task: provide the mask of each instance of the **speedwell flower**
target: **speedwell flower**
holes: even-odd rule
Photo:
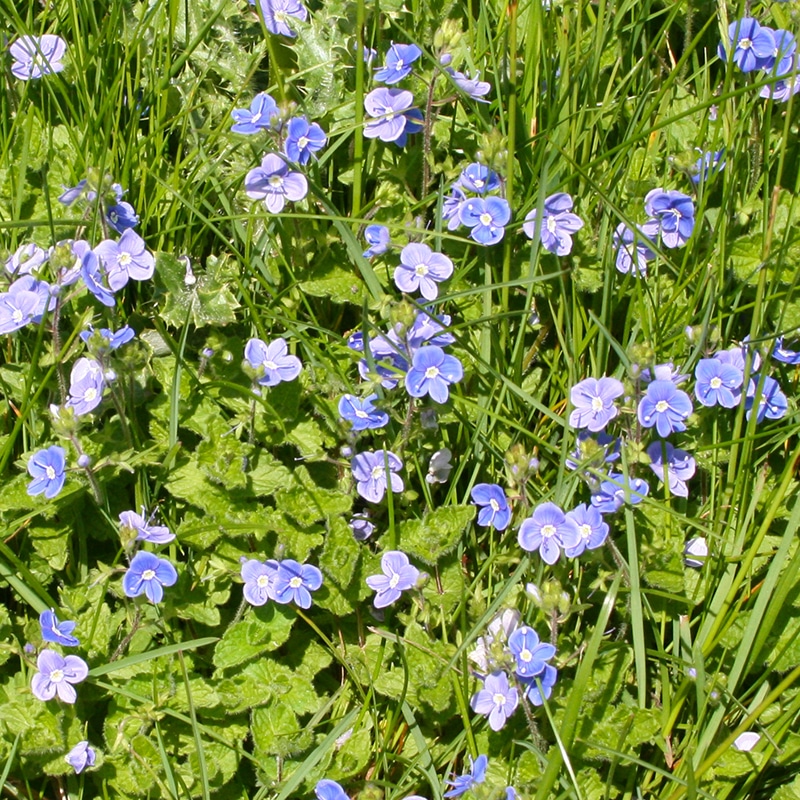
[[[64,760],[74,769],[76,774],[80,774],[87,766],[94,766],[96,759],[96,754],[93,748],[89,745],[88,741],[85,740],[80,742],[67,753]]]
[[[423,117],[418,109],[412,108],[413,96],[410,91],[380,87],[367,94],[364,99],[364,107],[371,118],[364,127],[363,135],[367,138],[377,138],[385,142],[393,142],[401,147],[405,146],[408,134],[418,133],[422,128]]]
[[[263,386],[272,387],[282,382],[294,380],[303,368],[299,358],[288,353],[288,346],[285,340],[279,337],[268,344],[257,338],[250,339],[245,346],[244,357],[252,369],[257,371],[258,375],[256,379],[257,383]]]
[[[765,417],[769,419],[780,419],[787,413],[788,405],[787,399],[780,386],[776,380],[766,375],[764,379],[763,387],[758,399],[757,422],[761,422]],[[746,398],[747,420],[752,416],[759,379],[759,375],[755,375],[750,382]]]
[[[650,191],[645,198],[645,212],[658,222],[661,239],[665,247],[672,248],[682,247],[692,235],[694,228],[694,205],[691,197],[680,192],[671,190],[667,191],[659,188]]]
[[[457,87],[469,97],[479,102],[488,103],[484,96],[491,90],[491,85],[487,82],[479,80],[480,73],[476,72],[475,77],[471,78],[467,75],[448,67],[444,70],[451,76]]]
[[[401,252],[401,262],[394,272],[394,279],[397,286],[401,291],[410,293],[418,290],[426,300],[434,300],[438,295],[438,284],[451,276],[453,272],[453,263],[445,254],[433,252],[429,246],[419,243],[411,243],[403,248]]]
[[[72,633],[76,626],[76,622],[67,620],[60,622],[53,609],[46,609],[40,613],[40,626],[42,638],[46,642],[59,644],[68,647],[75,647],[79,646],[80,642],[78,638],[72,635]]]
[[[291,118],[286,125],[287,135],[284,144],[284,152],[290,161],[303,165],[307,164],[312,154],[322,149],[327,144],[327,137],[322,128],[315,122],[311,124],[305,116]]]
[[[9,51],[14,60],[11,66],[11,72],[16,78],[23,80],[38,79],[45,75],[56,73],[64,70],[64,65],[61,61],[66,52],[67,46],[65,41],[61,37],[51,34],[46,34],[40,37],[26,35],[22,36],[10,45]]]
[[[411,73],[412,65],[422,54],[420,48],[413,44],[392,44],[386,54],[384,66],[376,71],[375,80],[389,85],[397,83]]]
[[[157,544],[163,544],[168,543],[175,539],[175,534],[171,533],[166,526],[154,525],[150,524],[152,519],[145,519],[144,514],[138,514],[132,510],[120,512],[119,517],[120,523],[123,529],[127,529],[131,532],[131,536],[136,533],[135,539],[143,541],[147,541]],[[123,536],[123,540],[130,537]]]
[[[298,172],[290,171],[288,166],[281,156],[269,152],[263,159],[261,165],[248,172],[245,178],[245,189],[247,194],[251,199],[262,200],[270,213],[279,213],[283,210],[286,200],[296,202],[304,199],[308,191],[308,183],[306,177]]]
[[[459,219],[462,224],[470,228],[470,235],[473,240],[484,245],[493,245],[501,241],[504,235],[504,227],[509,222],[511,214],[508,202],[503,198],[491,196],[484,199],[480,197],[468,199],[459,206]]]
[[[649,428],[655,426],[660,437],[667,437],[672,433],[687,430],[684,422],[692,412],[692,404],[688,395],[676,387],[672,381],[658,379],[649,383],[646,394],[640,401],[637,411],[639,420],[643,427]]]
[[[366,584],[377,593],[373,603],[376,608],[383,608],[396,602],[401,597],[401,592],[413,588],[419,579],[419,570],[409,563],[407,555],[400,551],[386,551],[381,558],[381,567],[383,574],[366,577]]]
[[[64,657],[51,650],[43,650],[38,657],[37,665],[39,672],[32,678],[31,689],[34,696],[43,701],[48,701],[56,695],[65,703],[74,704],[77,698],[77,694],[72,684],[80,683],[88,676],[88,666],[82,658],[72,655]]]
[[[508,676],[503,672],[496,672],[486,676],[483,688],[473,695],[470,702],[471,708],[477,713],[487,716],[492,730],[499,731],[505,724],[507,719],[516,709],[519,703],[519,696],[517,688],[509,685]]]
[[[488,759],[486,755],[481,755],[473,761],[470,756],[470,771],[464,775],[458,776],[453,779],[446,779],[445,783],[454,787],[443,794],[445,798],[457,797],[463,794],[477,784],[483,783],[485,779],[488,763]]]
[[[404,487],[403,479],[396,473],[403,468],[403,461],[392,452],[381,450],[373,452],[366,452],[358,454],[352,459],[351,466],[353,477],[357,484],[356,488],[359,495],[368,501],[377,503],[381,501],[389,484],[393,493],[402,492]]]
[[[389,421],[389,414],[379,409],[374,406],[374,401],[378,400],[378,395],[374,393],[363,399],[350,394],[343,395],[338,404],[339,415],[344,420],[350,423],[354,432],[385,427]]]
[[[640,503],[647,495],[649,491],[649,485],[641,478],[634,478],[626,479],[622,473],[611,473],[607,476],[607,480],[602,481],[597,491],[591,497],[592,506],[602,514],[613,513],[620,509],[626,500],[626,489],[628,494],[629,502],[633,505]]]
[[[518,534],[518,540],[521,548],[529,552],[538,550],[542,559],[549,565],[555,564],[559,558],[562,549],[572,548],[579,544],[581,536],[576,523],[565,515],[561,508],[551,502],[545,502],[535,508],[531,517],[522,522]]]
[[[496,530],[501,531],[506,529],[511,519],[511,513],[504,490],[498,484],[479,483],[474,486],[471,492],[471,499],[479,508],[477,524],[486,527],[492,527]]]
[[[574,410],[570,413],[569,424],[576,428],[585,428],[593,432],[598,432],[604,429],[610,420],[617,416],[618,411],[613,401],[624,393],[624,387],[618,379],[603,376],[599,379],[588,378],[580,382],[570,389],[570,397]]]
[[[276,35],[283,35],[289,37],[295,37],[296,33],[290,26],[292,18],[303,22],[307,20],[308,12],[304,5],[298,0],[257,0],[266,27],[269,32]]]
[[[94,410],[102,401],[105,382],[102,365],[97,360],[92,358],[82,357],[76,361],[71,370],[69,396],[66,405],[72,408],[76,416],[82,416]]]
[[[275,560],[269,560],[262,562],[255,559],[247,559],[242,562],[241,569],[241,576],[244,581],[243,593],[245,600],[254,606],[262,606],[273,597],[272,589],[279,563]]]
[[[509,649],[516,660],[515,673],[523,678],[530,678],[543,672],[547,662],[555,656],[556,648],[550,643],[541,642],[536,632],[528,626],[523,626],[518,628],[510,635],[508,643]]]
[[[316,591],[322,584],[322,572],[316,567],[309,564],[303,564],[291,559],[285,559],[279,562],[274,576],[271,581],[270,590],[271,595],[275,601],[281,604],[287,604],[293,601],[299,608],[308,609],[311,605],[311,592]]]
[[[582,503],[573,510],[566,512],[566,516],[576,524],[580,535],[580,540],[576,546],[565,548],[565,555],[570,558],[575,558],[581,555],[585,550],[598,548],[605,542],[609,532],[609,525],[604,521],[600,511],[596,508]]]
[[[132,229],[126,229],[122,235],[119,241],[105,240],[99,243],[94,249],[95,254],[103,264],[109,288],[115,292],[125,286],[130,279],[140,281],[149,279],[153,276],[155,265],[155,258],[146,248],[144,240]]]
[[[166,559],[160,558],[149,552],[139,551],[132,560],[129,568],[123,578],[123,590],[126,596],[133,598],[144,593],[150,602],[159,603],[163,597],[163,586],[171,586],[175,584],[178,576],[175,567]]]
[[[235,121],[231,128],[232,132],[244,134],[254,134],[262,130],[267,130],[271,128],[273,119],[280,114],[278,107],[274,99],[267,92],[261,92],[253,99],[249,109],[235,109],[230,113]]]
[[[62,491],[65,480],[65,452],[63,448],[55,445],[35,453],[28,462],[27,469],[33,480],[28,484],[26,492],[30,496],[35,496],[43,493],[47,499],[52,499]]]
[[[768,29],[763,29],[755,19],[746,17],[730,23],[728,28],[729,46],[733,62],[744,72],[749,72],[759,68],[774,52],[775,44],[772,34]],[[723,61],[727,61],[727,52],[722,42],[718,48],[718,54]]]
[[[523,230],[530,239],[539,236],[545,250],[560,256],[570,254],[572,247],[572,235],[582,228],[584,223],[576,214],[572,213],[573,201],[569,194],[561,192],[547,197],[544,202],[542,223],[537,226],[537,208],[526,214]]]
[[[655,441],[647,449],[647,453],[651,460],[650,467],[661,481],[668,484],[671,494],[682,497],[688,497],[688,488],[686,483],[696,472],[696,461],[689,453],[681,449],[673,447],[668,441]]]
[[[388,227],[378,224],[374,224],[366,227],[364,231],[364,237],[369,247],[362,255],[366,258],[370,258],[385,253],[388,248],[390,241],[390,233]]]
[[[741,396],[741,388],[743,381],[743,373],[731,364],[727,364],[716,358],[700,359],[695,370],[695,396],[702,405],[708,407],[718,405],[728,408],[732,408],[737,405]]]
[[[463,368],[460,362],[456,357],[445,354],[441,348],[433,345],[428,345],[417,350],[414,354],[411,367],[405,376],[405,383],[406,389],[410,396],[419,398],[428,395],[437,403],[446,403],[449,397],[449,388],[451,384],[460,381],[463,376]]]
[[[616,252],[615,266],[618,271],[624,274],[631,272],[638,277],[645,277],[647,269],[647,263],[656,256],[651,246],[653,240],[658,236],[659,226],[657,220],[650,220],[635,231],[623,223],[618,224],[613,236],[613,245]]]

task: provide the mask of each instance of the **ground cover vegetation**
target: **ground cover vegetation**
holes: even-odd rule
[[[383,800],[598,798],[800,798],[800,616],[798,466],[799,270],[797,4],[643,0],[408,1],[192,0],[2,0],[4,85],[0,97],[0,786],[7,797]]]

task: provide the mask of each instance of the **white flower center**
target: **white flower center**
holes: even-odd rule
[[[307,147],[309,143],[309,139],[305,136],[301,136],[298,140],[297,144],[299,149],[303,150]]]
[[[142,579],[145,580],[150,581],[154,579],[156,574],[154,570],[150,569],[147,569],[142,572]]]
[[[588,523],[584,523],[579,527],[580,535],[584,540],[588,540],[592,532],[592,527]]]
[[[592,398],[591,403],[591,407],[594,412],[599,412],[603,410],[604,406],[603,400],[598,396]]]
[[[664,400],[660,400],[655,404],[656,411],[660,413],[664,413],[669,407],[668,402]]]
[[[435,366],[431,366],[426,369],[425,374],[425,379],[433,379],[437,377],[440,373],[439,368]]]
[[[269,579],[268,575],[261,575],[257,577],[256,583],[258,587],[264,589],[268,587],[269,583]]]
[[[283,178],[279,175],[270,176],[269,181],[270,186],[277,188],[281,187],[283,183]]]
[[[57,669],[50,672],[49,679],[51,683],[59,683],[64,680],[64,673],[62,669]]]
[[[476,178],[473,182],[474,186],[478,189],[484,188],[483,187],[485,182],[481,179],[480,178]]]
[[[555,233],[557,226],[557,219],[553,216],[547,216],[546,226],[549,232]]]
[[[128,266],[132,262],[132,258],[130,254],[126,252],[124,252],[119,255],[118,260],[118,264],[123,267]]]
[[[48,479],[51,480],[55,479],[56,475],[56,471],[55,470],[52,466],[48,465],[45,469],[45,473],[46,473]]]
[[[385,468],[381,465],[377,465],[372,468],[371,472],[371,476],[373,480],[379,480],[383,478],[385,474]]]
[[[296,589],[302,585],[302,578],[299,576],[295,576],[290,579],[289,584],[291,588]]]
[[[23,318],[23,312],[19,309],[15,309],[12,315],[12,320],[16,323],[22,322]]]
[[[479,219],[482,225],[486,226],[490,226],[492,222],[492,217],[488,212],[484,212],[484,213],[480,215]]]
[[[275,361],[269,360],[267,360],[263,362],[265,369],[274,370],[278,369],[278,366]]]
[[[525,662],[530,662],[532,659],[532,655],[531,651],[526,648],[523,648],[519,655],[520,659]]]
[[[553,536],[556,532],[556,527],[551,524],[546,524],[542,526],[540,531],[542,536],[546,538]]]
[[[720,377],[716,376],[709,381],[711,388],[715,389],[719,389],[722,385],[722,381]]]
[[[498,512],[500,507],[498,501],[493,498],[489,500],[489,504],[492,509],[495,513]]]
[[[493,695],[493,702],[498,708],[504,706],[506,702],[506,697],[502,693],[498,692]]]
[[[368,416],[367,412],[362,409],[356,409],[355,412],[355,416],[361,419],[365,419],[369,417]]]
[[[427,275],[429,269],[428,265],[424,264],[420,264],[415,267],[415,274],[421,277]]]
[[[90,402],[96,399],[97,395],[96,388],[91,387],[86,390],[84,397],[84,401]]]
[[[739,48],[743,50],[749,50],[752,46],[752,40],[748,38],[744,38],[739,41]]]
[[[393,573],[390,579],[389,584],[390,589],[395,589],[400,580],[400,577],[398,573]]]

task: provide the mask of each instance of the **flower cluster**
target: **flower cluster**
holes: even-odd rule
[[[447,222],[449,230],[454,231],[462,225],[470,229],[470,237],[479,244],[494,245],[503,239],[505,228],[511,217],[511,211],[508,202],[499,195],[502,185],[498,174],[485,165],[478,163],[471,163],[463,169],[460,176],[450,187],[450,195],[444,199],[442,210],[442,219]]]
[[[252,606],[261,606],[272,600],[280,604],[293,603],[304,610],[310,608],[312,603],[311,593],[322,587],[322,574],[318,568],[310,564],[301,564],[293,559],[259,561],[255,559],[242,559],[241,576],[244,582],[244,597]]]
[[[552,644],[541,642],[535,631],[527,625],[520,625],[520,612],[509,608],[493,619],[489,626],[486,637],[479,639],[477,649],[470,654],[470,659],[477,663],[481,671],[478,676],[482,681],[482,688],[472,696],[470,704],[474,712],[487,716],[491,730],[500,730],[518,706],[522,695],[534,705],[540,706],[550,697],[557,678],[557,669],[548,663],[556,655],[556,649]]]

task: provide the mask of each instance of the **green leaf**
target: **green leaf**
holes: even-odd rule
[[[401,523],[399,527],[400,537],[400,549],[427,564],[434,565],[443,556],[455,549],[461,536],[475,515],[475,507],[470,505],[441,507],[424,515],[421,520],[414,520]]]
[[[271,602],[256,610],[248,618],[229,627],[215,648],[213,663],[220,671],[243,663],[261,654],[274,650],[282,645],[288,638],[296,618],[294,610]]]
[[[189,320],[198,328],[208,325],[224,325],[235,321],[234,311],[240,306],[228,286],[235,285],[237,276],[234,263],[226,257],[220,258],[208,256],[204,270],[191,267],[187,261],[179,259],[168,253],[162,252],[156,255],[156,282],[167,291],[159,314],[167,323],[175,327],[181,327]]]

